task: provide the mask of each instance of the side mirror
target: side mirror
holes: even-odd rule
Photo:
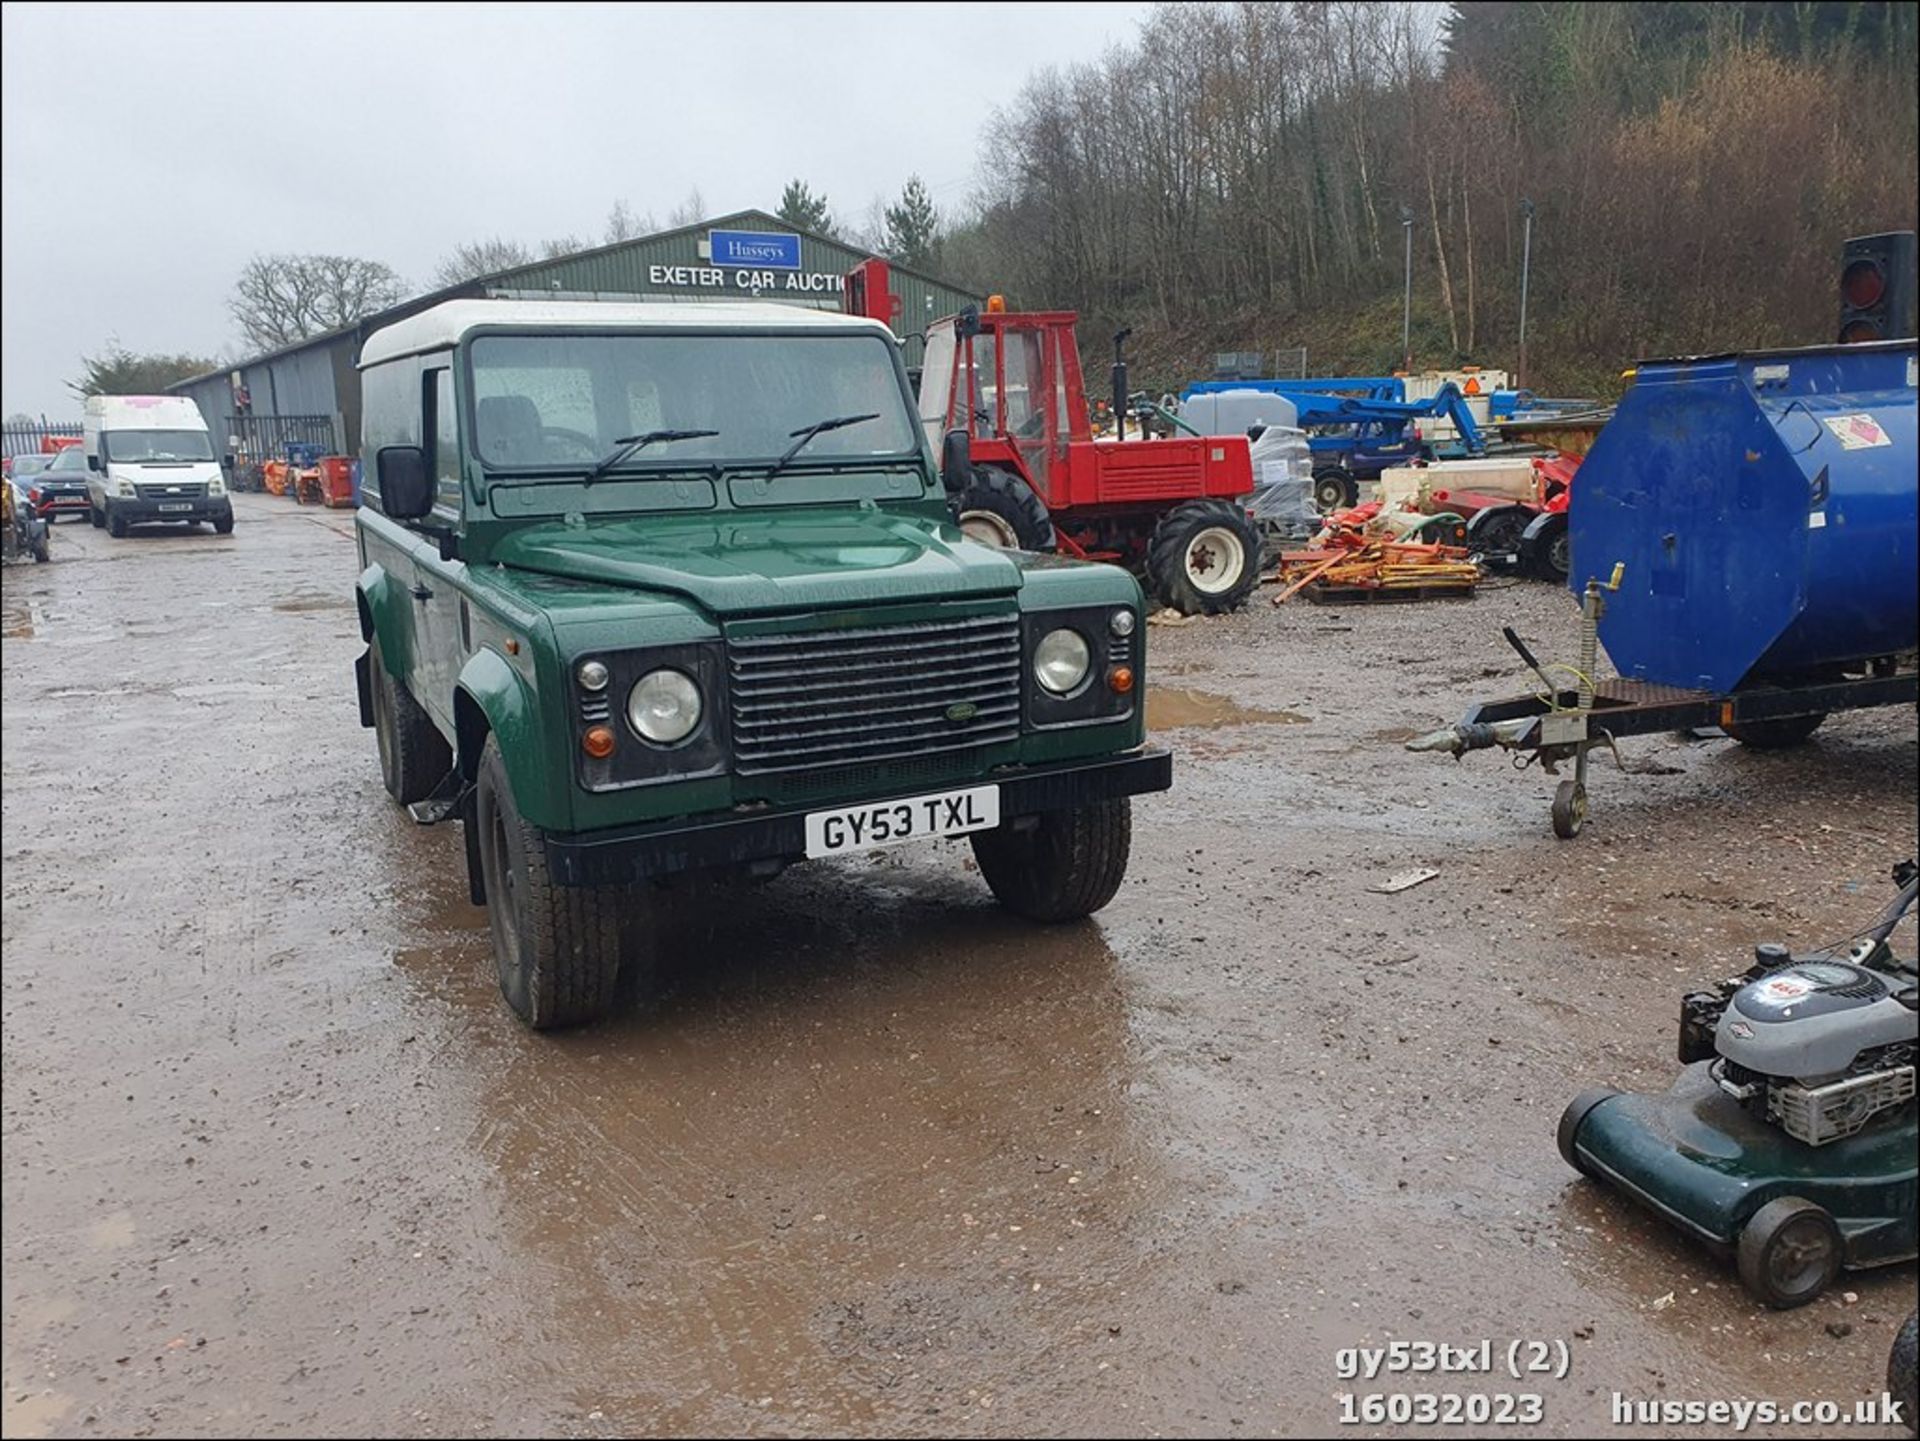
[[[966,429],[954,428],[946,432],[943,439],[941,459],[941,476],[944,487],[950,494],[961,494],[970,487],[973,479],[970,451],[970,435]]]
[[[234,453],[230,451],[224,454],[222,461],[223,468],[231,472],[235,468],[236,462],[236,458]]]
[[[388,446],[377,451],[376,468],[382,512],[395,519],[412,520],[426,516],[431,511],[434,498],[434,486],[428,472],[424,450],[415,446]]]
[[[980,311],[976,305],[967,305],[956,318],[956,334],[963,339],[977,336],[981,330]]]
[[[99,455],[90,453],[86,457],[87,468],[91,471],[97,472],[101,470],[101,465]]]

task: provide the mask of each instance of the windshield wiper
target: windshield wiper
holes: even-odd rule
[[[879,413],[865,413],[825,419],[789,432],[790,437],[797,437],[794,444],[769,468],[767,477],[770,481],[808,444],[819,434],[880,418]]]
[[[628,437],[615,439],[615,449],[588,470],[581,482],[583,488],[592,485],[633,454],[651,444],[716,436],[720,433],[715,430],[683,429],[659,429]]]

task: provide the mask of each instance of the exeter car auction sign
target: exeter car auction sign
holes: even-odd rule
[[[656,264],[649,266],[649,281],[652,285],[678,288],[731,290],[755,297],[771,291],[822,295],[836,293],[843,288],[843,277],[836,273],[803,271],[800,237],[792,233],[710,230],[703,250],[710,264],[702,266]]]

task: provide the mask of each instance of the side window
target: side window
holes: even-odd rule
[[[432,464],[436,482],[436,507],[458,512],[461,507],[461,488],[459,437],[451,368],[440,368],[429,373],[433,419],[433,445]]]

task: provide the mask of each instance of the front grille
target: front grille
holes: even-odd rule
[[[735,773],[751,775],[858,766],[940,754],[1015,740],[1019,734],[1021,658],[1020,621],[1015,613],[891,626],[728,638],[727,649],[731,731]]]
[[[181,500],[202,498],[205,493],[205,482],[143,483],[136,484],[140,498],[151,500]]]

